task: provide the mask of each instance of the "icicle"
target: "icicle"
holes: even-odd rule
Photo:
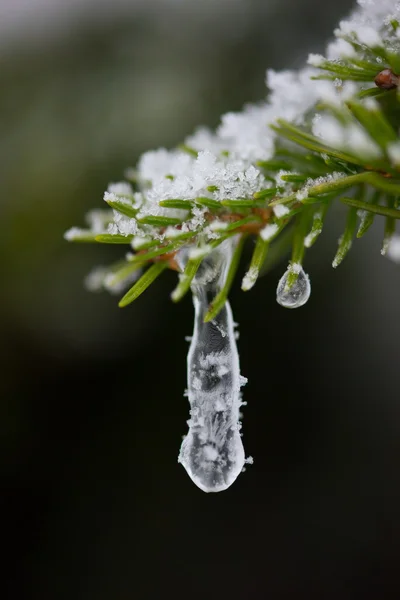
[[[303,306],[309,299],[311,291],[311,287],[308,275],[304,271],[300,264],[291,264],[280,280],[277,287],[277,296],[276,294],[277,302],[282,306],[288,308],[297,308]],[[299,275],[296,280],[290,288],[288,288],[288,277],[295,272]]]
[[[195,484],[205,492],[218,492],[227,489],[235,480],[244,467],[245,457],[240,432],[239,411],[241,403],[240,388],[246,380],[240,376],[239,359],[236,344],[232,312],[228,301],[214,320],[204,323],[204,317],[211,301],[224,284],[234,244],[233,240],[228,240],[204,259],[191,287],[195,311],[194,331],[189,350],[187,362],[188,384],[188,396],[190,407],[189,431],[183,441],[178,458]],[[181,256],[180,261],[186,260]]]

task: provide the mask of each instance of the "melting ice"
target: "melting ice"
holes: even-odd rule
[[[231,309],[228,301],[214,320],[204,324],[204,318],[211,301],[224,284],[232,250],[232,240],[228,240],[205,258],[192,284],[193,299],[195,311],[194,331],[189,350],[187,362],[188,396],[190,407],[189,431],[183,441],[178,458],[195,484],[205,492],[218,492],[227,489],[235,480],[245,465],[245,455],[240,433],[239,411],[241,404],[240,387],[247,380],[240,376],[239,361]],[[181,256],[180,261],[186,260]]]
[[[309,299],[311,291],[311,287],[308,275],[304,271],[300,264],[291,264],[278,283],[276,297],[279,304],[284,307],[289,308],[297,308],[303,306]],[[298,275],[296,280],[290,288],[288,288],[288,279],[291,273],[297,273]]]

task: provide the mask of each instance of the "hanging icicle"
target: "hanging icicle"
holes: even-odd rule
[[[231,309],[228,301],[214,319],[204,324],[204,318],[208,310],[210,302],[223,286],[236,240],[228,239],[204,259],[191,287],[193,295],[195,314],[194,331],[189,350],[187,362],[188,396],[190,407],[189,431],[183,441],[178,459],[182,464],[195,484],[205,492],[218,492],[227,489],[235,480],[245,465],[245,455],[240,433],[240,409],[241,403],[240,388],[247,380],[240,376],[239,361]],[[182,256],[178,259],[184,264],[186,258]]]

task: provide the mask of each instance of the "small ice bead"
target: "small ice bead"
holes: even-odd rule
[[[386,256],[390,259],[396,263],[400,264],[400,235],[394,234],[391,239],[386,253]]]
[[[278,303],[285,308],[297,308],[303,306],[309,299],[311,291],[311,287],[308,275],[304,271],[300,265],[290,265],[287,270],[278,283],[276,297]],[[298,272],[298,276],[297,279],[290,288],[287,287],[289,275],[294,272]]]

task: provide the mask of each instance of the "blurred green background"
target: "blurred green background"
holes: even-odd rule
[[[241,331],[239,346],[243,374],[250,378],[245,390],[244,445],[256,462],[225,494],[207,495],[196,489],[176,460],[188,413],[185,386],[186,335],[192,332],[192,307],[189,299],[175,307],[168,299],[176,277],[169,273],[131,307],[120,311],[115,297],[85,291],[82,279],[95,264],[107,264],[120,254],[115,248],[70,245],[62,239],[64,230],[83,223],[84,212],[102,205],[102,192],[148,149],[177,144],[198,125],[217,126],[220,114],[265,97],[265,68],[295,68],[304,64],[308,52],[321,52],[336,23],[349,11],[352,1],[284,0],[99,0],[2,0],[0,7],[0,194],[2,292],[0,296],[0,446],[3,558],[2,598],[109,600],[174,598],[291,599],[398,598],[399,438],[398,374],[400,269],[379,254],[383,223],[377,223],[368,238],[360,241],[336,273],[329,267],[345,215],[339,210],[332,214],[328,230],[305,262],[314,288],[310,302],[299,311],[286,311],[275,304],[275,287],[285,265],[279,266],[246,295],[234,288],[231,303]]]

